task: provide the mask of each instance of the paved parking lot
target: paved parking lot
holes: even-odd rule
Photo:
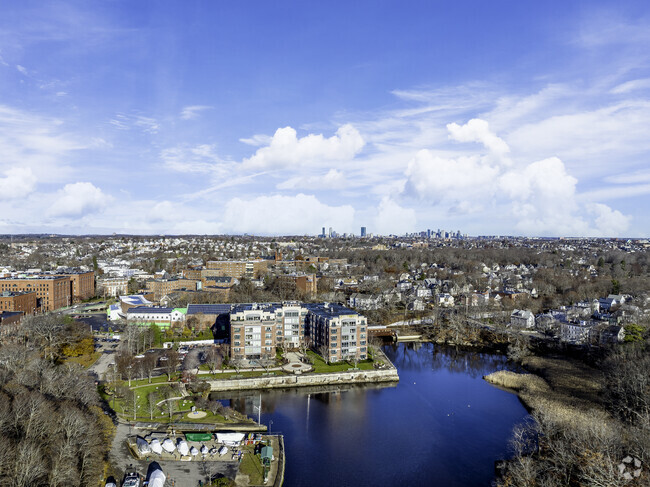
[[[222,475],[234,479],[239,465],[237,461],[194,461],[190,462],[178,461],[162,461],[153,453],[149,461],[139,461],[132,456],[127,446],[126,440],[128,436],[138,434],[144,436],[149,432],[132,429],[129,425],[120,423],[117,428],[117,432],[109,456],[109,460],[112,470],[108,473],[120,481],[123,477],[125,469],[131,465],[141,474],[146,474],[150,461],[157,461],[167,477],[166,485],[182,487],[186,486],[191,487],[198,486],[200,481],[205,483],[210,476]]]

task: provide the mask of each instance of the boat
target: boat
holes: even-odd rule
[[[141,487],[141,478],[137,471],[131,467],[126,470],[124,479],[122,483],[122,487]]]
[[[166,476],[163,472],[159,464],[155,462],[151,462],[150,467],[151,471],[149,475],[148,486],[151,487],[164,487],[166,478]]]
[[[159,439],[155,438],[150,442],[150,447],[152,452],[158,454],[158,455],[162,454],[163,449]]]
[[[162,443],[162,448],[169,453],[173,453],[176,449],[176,447],[172,440],[170,438],[166,438]]]

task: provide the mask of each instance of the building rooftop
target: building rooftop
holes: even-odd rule
[[[231,304],[188,304],[187,309],[187,314],[189,315],[202,313],[203,314],[215,315],[224,314],[229,314],[231,311]]]
[[[343,315],[357,315],[357,312],[345,306],[341,305],[337,303],[310,303],[304,305],[307,309],[315,314],[327,317],[335,317]]]
[[[128,314],[168,314],[172,312],[175,308],[155,307],[135,307],[128,310]]]

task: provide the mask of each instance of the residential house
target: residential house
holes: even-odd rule
[[[535,324],[535,317],[531,311],[525,310],[515,309],[511,314],[510,321],[510,325],[515,328],[530,329],[534,328]]]

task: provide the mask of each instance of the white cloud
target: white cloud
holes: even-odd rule
[[[130,130],[133,128],[137,128],[149,134],[156,134],[160,129],[160,124],[155,118],[138,115],[133,115],[117,114],[114,119],[109,120],[109,123],[120,130]]]
[[[28,75],[27,69],[24,66],[20,65],[16,65],[16,69],[22,74],[25,76],[29,76]]]
[[[472,213],[490,218],[496,216],[510,218],[515,228],[520,232],[530,235],[600,235],[604,234],[615,235],[627,228],[629,218],[604,205],[582,200],[576,192],[578,180],[568,172],[563,162],[557,156],[526,164],[519,164],[513,167],[500,160],[494,161],[485,155],[460,156],[453,158],[440,156],[429,150],[420,150],[410,162],[405,172],[407,179],[403,193],[429,203],[448,214],[462,215]],[[496,147],[501,150],[505,142],[489,132],[486,124],[474,123],[472,127],[452,124],[447,126],[455,140],[480,142],[490,151]]]
[[[410,208],[404,208],[389,197],[384,197],[380,203],[375,217],[373,223],[373,233],[382,234],[403,234],[409,232],[413,232],[416,228],[417,220],[416,215],[414,210]]]
[[[335,169],[330,169],[327,173],[323,175],[301,176],[293,177],[276,185],[276,188],[281,190],[290,189],[343,189],[346,184],[346,180],[342,172]]]
[[[628,230],[631,219],[631,217],[623,215],[620,211],[614,210],[603,204],[596,203],[591,207],[592,212],[596,214],[595,222],[599,236],[614,236],[621,235]]]
[[[96,187],[91,182],[76,182],[78,183],[66,184],[55,196],[54,202],[47,212],[48,215],[56,217],[79,217],[103,209],[112,198],[103,193],[101,189]]]
[[[37,182],[59,182],[68,178],[71,174],[70,161],[73,152],[85,149],[88,145],[86,140],[72,134],[65,132],[65,123],[59,119],[38,115],[9,107],[0,104],[0,171],[15,167],[30,168]]]
[[[482,144],[489,150],[497,155],[501,156],[507,154],[510,150],[507,144],[500,138],[490,131],[489,126],[487,121],[479,119],[471,119],[465,124],[461,126],[455,123],[448,124],[447,128],[449,132],[449,138],[461,142],[478,142]]]
[[[239,141],[248,145],[257,147],[270,144],[273,138],[270,136],[263,134],[256,134],[249,138],[240,138]]]
[[[23,198],[33,191],[36,183],[36,178],[29,167],[17,167],[5,170],[4,177],[0,177],[0,199],[5,200],[17,198]]]
[[[182,109],[180,116],[180,118],[184,120],[188,120],[197,118],[200,112],[213,108],[212,106],[206,105],[194,105],[190,106],[187,106]]]
[[[168,169],[181,172],[200,173],[209,173],[215,171],[220,163],[226,162],[220,158],[216,152],[216,146],[208,144],[202,144],[194,146],[180,146],[168,148],[161,151],[160,156]]]
[[[421,199],[432,202],[455,202],[469,198],[474,199],[488,196],[493,192],[494,188],[493,184],[499,173],[499,169],[488,164],[485,159],[477,156],[463,156],[456,158],[446,158],[438,156],[432,151],[423,148],[410,162],[405,172],[407,179],[405,192],[416,196]]]
[[[354,208],[348,205],[338,206],[329,206],[320,202],[314,195],[299,194],[294,196],[261,196],[251,199],[233,198],[226,204],[223,222],[224,230],[228,232],[243,233],[293,235],[309,233],[317,233],[322,226],[332,226],[342,232],[349,232],[353,230],[354,214]]]
[[[326,138],[321,134],[317,135],[311,134],[298,138],[296,130],[290,127],[281,128],[276,131],[272,139],[268,145],[257,150],[253,156],[243,161],[243,166],[247,168],[278,168],[293,167],[297,165],[320,165],[327,164],[333,161],[347,161],[353,158],[360,152],[364,145],[364,141],[358,130],[351,125],[347,124],[340,127],[332,137]]]
[[[609,93],[618,94],[626,94],[632,91],[650,89],[650,78],[645,78],[643,79],[637,79],[628,81],[618,85],[611,89]]]

